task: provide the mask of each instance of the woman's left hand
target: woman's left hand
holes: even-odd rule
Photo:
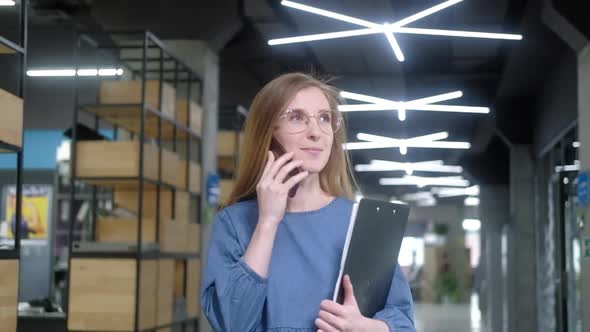
[[[367,330],[372,320],[363,316],[360,311],[354,295],[352,284],[348,275],[343,278],[344,297],[344,301],[342,305],[333,301],[325,300],[321,302],[321,309],[318,317],[315,322],[318,331],[327,332],[362,332]]]

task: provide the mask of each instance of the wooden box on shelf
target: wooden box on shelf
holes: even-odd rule
[[[225,131],[219,131],[217,135],[217,155],[224,157],[232,157],[237,155],[238,150],[239,146],[243,140],[243,133],[234,131],[223,130]]]
[[[218,156],[217,161],[217,166],[220,172],[233,175],[237,170],[237,166],[238,162],[236,157],[234,156]]]
[[[136,267],[139,262],[133,259],[88,259],[74,258],[71,262],[71,283],[69,297],[68,329],[79,331],[133,331],[135,322],[136,284]],[[139,328],[143,330],[156,326],[157,286],[157,260],[142,260],[140,264],[139,307]]]
[[[97,225],[96,234],[98,242],[132,243],[136,243],[138,234],[138,219],[134,218],[130,219],[118,218],[99,218],[97,221]],[[142,217],[142,243],[156,243],[156,221],[152,218]]]
[[[201,193],[201,165],[194,162],[188,162],[184,160],[180,160],[177,165],[178,165],[176,175],[176,186],[183,189],[187,189],[187,182],[188,182],[188,190],[194,193]],[[187,166],[188,168],[188,177],[189,177],[187,181]]]
[[[158,263],[158,291],[157,314],[157,326],[160,326],[168,324],[172,322],[174,318],[173,312],[174,304],[175,271],[175,261],[171,259],[161,259]]]
[[[202,120],[203,112],[201,107],[196,102],[192,101],[189,102],[185,99],[177,101],[177,122],[187,126],[197,133],[200,137],[202,133]],[[190,104],[190,123],[188,123],[189,106]]]
[[[232,192],[235,185],[235,181],[233,180],[221,180],[220,183],[220,193],[219,200],[222,205],[226,204],[228,202],[231,192]]]
[[[161,163],[162,167],[161,182],[171,185],[177,186],[178,182],[178,170],[180,167],[180,160],[179,155],[174,152],[170,151],[166,149],[162,149],[161,152],[162,161]]]
[[[188,223],[176,220],[166,220],[160,223],[160,239],[159,237],[160,250],[163,252],[176,253],[180,253],[185,252],[187,245],[187,231]]]
[[[13,54],[17,52],[13,49],[4,45],[5,44],[0,43],[0,54]]]
[[[105,104],[137,104],[141,103],[142,91],[142,80],[114,81],[105,80],[101,81],[100,92],[100,103]],[[146,103],[155,109],[159,110],[170,118],[174,119],[174,115],[176,95],[175,89],[170,85],[166,83],[162,82],[162,106],[160,110],[159,86],[160,82],[156,80],[148,80],[146,83]]]
[[[186,260],[176,260],[175,262],[174,273],[175,279],[174,294],[175,298],[184,297],[184,291],[186,279]]]
[[[140,143],[137,141],[81,141],[77,143],[77,156],[76,160],[77,176],[90,178],[97,177],[138,177],[141,163],[139,153]],[[143,174],[146,179],[158,180],[158,148],[150,144],[144,144]]]
[[[187,192],[177,191],[175,199],[175,219],[180,222],[188,223],[194,221],[191,220],[192,216],[191,209],[192,211],[191,204],[191,195]]]
[[[178,167],[176,174],[176,185],[178,188],[187,189],[188,187],[187,177],[188,173],[188,163],[184,160],[180,159],[177,165]]]
[[[198,164],[193,162],[189,162],[189,190],[194,193],[198,193],[197,194],[201,193],[201,166]]]
[[[200,312],[200,297],[201,271],[201,259],[187,259],[186,274],[186,290],[187,312],[188,316],[192,318],[194,317],[198,317]]]
[[[4,90],[0,89],[0,142],[6,143],[20,147],[22,147],[23,125],[23,100],[20,98]]]
[[[114,189],[114,201],[115,205],[126,209],[134,213],[138,214],[139,191],[135,190],[130,190]],[[143,199],[143,218],[155,218],[157,205],[157,190],[144,190]],[[163,189],[161,189],[159,201],[160,217],[161,220],[172,218],[172,191]]]
[[[13,332],[17,332],[17,308],[18,302],[19,264],[19,260],[0,260],[0,331]]]
[[[201,234],[200,229],[200,224],[194,223],[188,223],[187,226],[187,232],[186,251],[188,252],[195,253],[200,252],[200,240]]]

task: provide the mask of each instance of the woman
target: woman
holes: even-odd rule
[[[201,297],[203,310],[216,331],[236,332],[257,331],[289,332],[300,331],[321,331],[325,332],[346,331],[415,331],[413,320],[413,303],[407,282],[398,266],[392,282],[386,306],[373,317],[363,317],[357,307],[351,283],[346,275],[343,281],[345,299],[342,305],[331,301],[340,265],[341,256],[352,208],[352,192],[347,158],[342,146],[345,141],[345,131],[341,115],[337,109],[337,91],[326,84],[304,74],[295,73],[281,76],[265,86],[254,99],[247,121],[238,178],[228,206],[217,215],[213,228]],[[273,138],[288,152],[277,158],[269,151]],[[289,190],[298,185],[295,197],[289,197]],[[288,177],[292,170],[301,170],[296,176]]]

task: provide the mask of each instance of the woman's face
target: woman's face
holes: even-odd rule
[[[327,120],[326,115],[326,111],[331,111],[328,100],[320,89],[314,87],[300,90],[288,106],[286,110],[297,110],[298,114],[306,113],[309,117],[309,124],[303,131],[294,133],[289,123],[295,121],[300,122],[299,118],[293,116],[291,112],[291,121],[287,115],[278,120],[278,129],[275,131],[274,136],[287,152],[294,152],[294,160],[303,160],[302,168],[310,173],[319,173],[326,165],[329,159],[333,141],[333,134],[326,130],[325,121]],[[318,120],[324,123],[323,130],[318,124]]]

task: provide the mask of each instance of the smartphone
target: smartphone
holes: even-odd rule
[[[271,142],[271,146],[270,149],[273,153],[276,161],[279,157],[286,153],[286,151],[280,143],[274,138],[273,138]],[[295,168],[288,174],[286,179],[285,180],[285,181],[289,179],[289,178],[298,174],[302,171],[300,168]],[[290,189],[288,194],[290,198],[293,198],[296,194],[298,188],[298,184],[297,184],[292,188]]]

